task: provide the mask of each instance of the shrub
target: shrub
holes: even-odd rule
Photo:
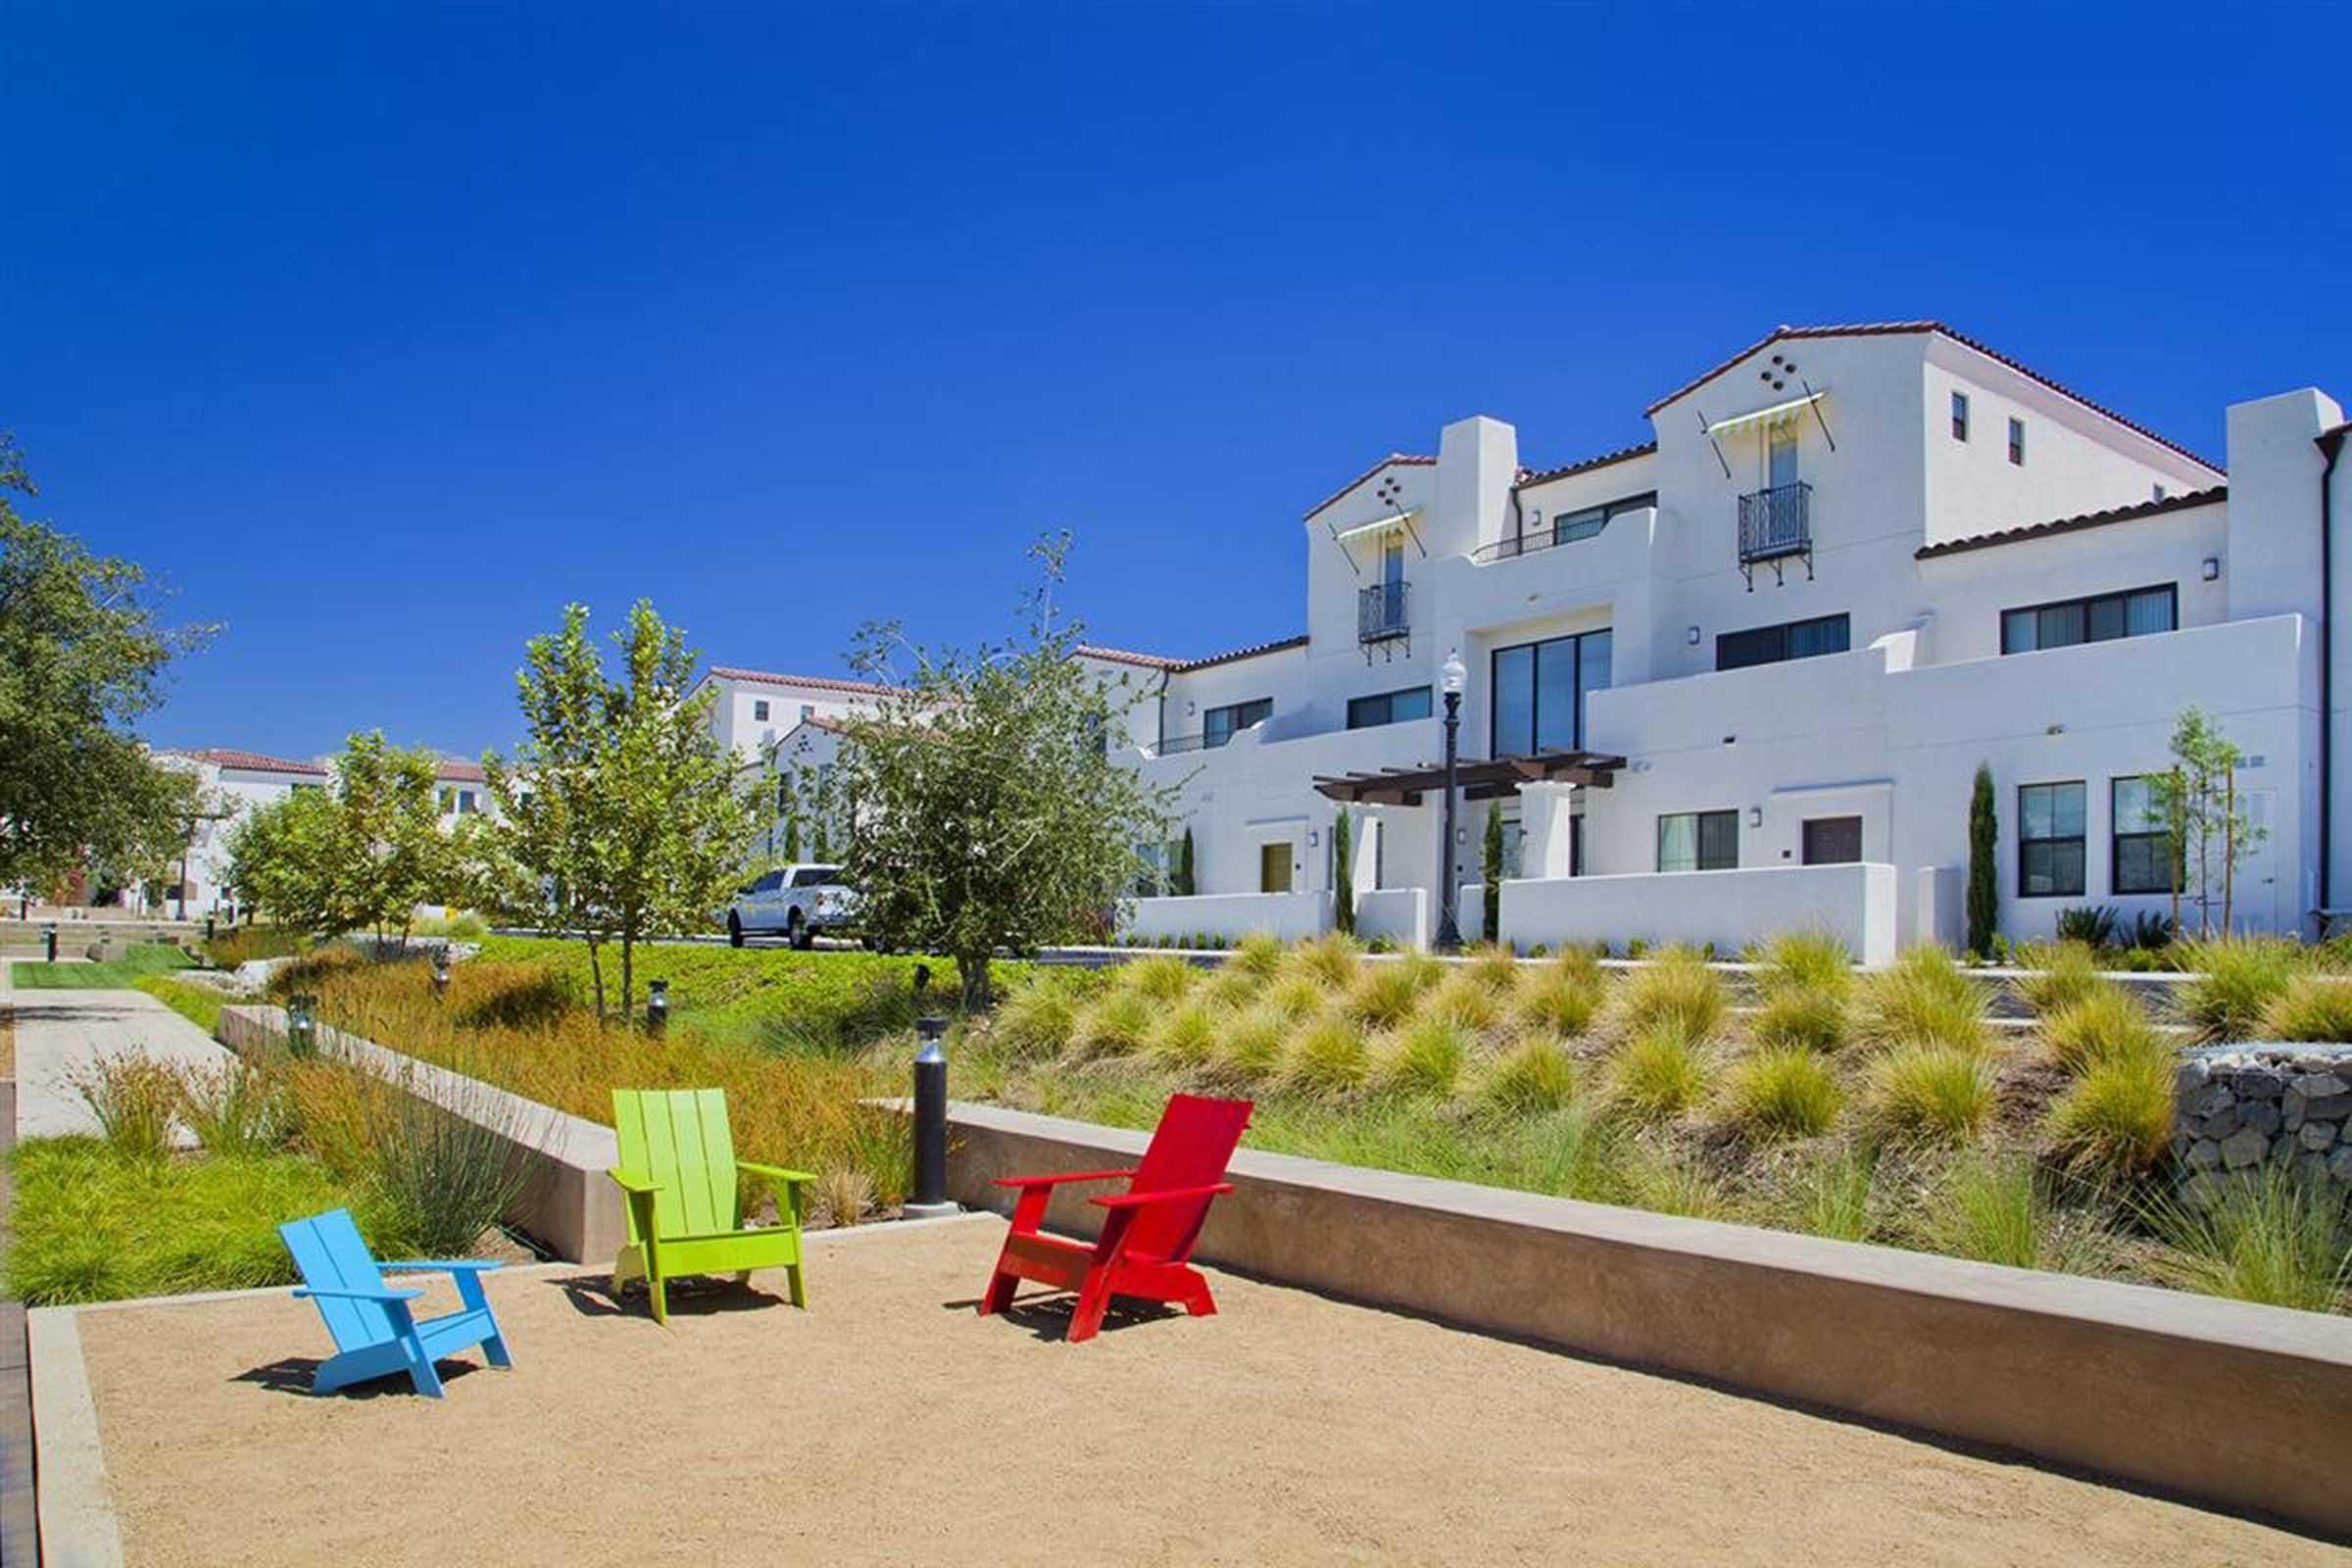
[[[2109,982],[2100,982],[2081,999],[2045,1019],[2042,1028],[2043,1038],[2057,1061],[2071,1073],[2081,1076],[2100,1061],[2127,1058],[2166,1060],[2168,1073],[2170,1051],[2138,1004],[2121,988]]]
[[[2118,912],[2112,906],[2067,906],[2060,910],[2055,921],[2056,934],[2062,944],[2082,946],[2094,950],[2113,946],[2118,926]]]
[[[1508,994],[1519,982],[1521,966],[1515,954],[1507,947],[1493,943],[1481,943],[1474,947],[1459,971],[1498,996]]]
[[[1814,932],[1792,932],[1776,938],[1762,950],[1756,983],[1760,994],[1767,1003],[1788,992],[1798,991],[1821,995],[1842,1004],[1852,984],[1852,962],[1842,943],[1833,935]]]
[[[1471,1036],[1460,1026],[1441,1017],[1417,1017],[1395,1034],[1379,1062],[1379,1076],[1382,1087],[1399,1093],[1446,1097],[1451,1093],[1472,1046]]]
[[[1333,932],[1315,940],[1299,944],[1293,952],[1290,960],[1297,972],[1311,976],[1331,991],[1342,990],[1355,978],[1362,947],[1351,938]]]
[[[1822,1055],[1804,1048],[1772,1048],[1754,1052],[1732,1069],[1727,1087],[1730,1117],[1753,1138],[1811,1137],[1828,1130],[1843,1099],[1836,1077]]]
[[[1844,1149],[1810,1163],[1800,1174],[1793,1188],[1792,1218],[1797,1227],[1815,1236],[1853,1242],[1869,1242],[1879,1231],[1874,1212],[1875,1163],[1865,1152]]]
[[[1846,1044],[1850,1028],[1847,1005],[1835,991],[1820,986],[1791,984],[1774,989],[1749,1022],[1750,1036],[1758,1047],[1835,1053]]]
[[[1187,1002],[1166,1012],[1160,1019],[1152,1039],[1152,1054],[1158,1061],[1173,1067],[1191,1067],[1206,1062],[1215,1054],[1221,1014],[1198,1002]]]
[[[1370,1028],[1390,1028],[1410,1016],[1419,1001],[1427,972],[1408,959],[1366,966],[1349,988],[1341,1005],[1348,1015]]]
[[[2084,1175],[2130,1177],[2153,1168],[2166,1153],[2175,1119],[2175,1070],[2169,1052],[2141,1050],[2095,1056],[2049,1109],[2044,1128],[2054,1150],[2071,1169]]]
[[[2352,1281],[2352,1197],[2329,1183],[2298,1179],[2282,1166],[2269,1165],[2258,1174],[2226,1178],[2202,1208],[2170,1197],[2155,1199],[2141,1209],[2149,1226],[2169,1249],[2154,1264],[2162,1276],[2182,1288],[2236,1299],[2315,1311],[2336,1310]]]
[[[240,1059],[215,1065],[184,1064],[178,1068],[178,1115],[204,1151],[217,1155],[262,1155],[281,1151],[293,1134],[293,1123],[282,1086],[274,1076]]]
[[[425,1102],[412,1081],[413,1067],[390,1080],[350,1062],[321,1056],[295,1065],[289,1078],[304,1139],[327,1168],[346,1183],[367,1188],[383,1206],[389,1222],[424,1256],[461,1256],[472,1251],[479,1237],[495,1225],[521,1190],[530,1172],[520,1146],[541,1132],[487,1092],[459,1090],[453,1102],[445,1080],[438,1104]],[[455,1069],[473,1078],[466,1062]]]
[[[847,1166],[833,1166],[819,1173],[810,1193],[816,1217],[832,1227],[854,1226],[874,1203],[873,1183],[863,1170]]]
[[[2041,947],[2026,950],[2031,968],[2015,982],[2018,993],[2037,1017],[2044,1017],[2074,1005],[2109,984],[2101,979],[2097,957],[2092,949],[2079,942],[2064,942],[2052,947]]]
[[[1245,1081],[1256,1081],[1272,1074],[1279,1069],[1294,1024],[1292,1019],[1275,1007],[1261,1004],[1234,1017],[1224,1029],[1217,1045],[1216,1060],[1221,1069]]]
[[[1322,1011],[1327,1004],[1328,996],[1324,985],[1310,974],[1291,973],[1283,976],[1264,990],[1264,1002],[1284,1017],[1296,1020],[1305,1019]]]
[[[1183,997],[1193,985],[1198,973],[1191,963],[1181,958],[1164,955],[1156,955],[1132,961],[1121,968],[1114,983],[1118,987],[1157,1003],[1171,1003]]]
[[[2298,968],[2298,955],[2294,945],[2272,938],[2221,938],[2184,944],[2182,956],[2195,978],[2182,985],[2178,994],[2183,1017],[2205,1041],[2244,1040],[2258,1033],[2266,1010],[2286,991]]]
[[[1310,1097],[1344,1095],[1362,1087],[1370,1071],[1370,1059],[1364,1036],[1352,1021],[1338,1013],[1324,1013],[1307,1024],[1293,1041],[1285,1067],[1286,1076],[1292,1087]]]
[[[1624,1008],[1635,1027],[1645,1032],[1655,1028],[1679,1034],[1687,1043],[1704,1041],[1718,1030],[1729,1007],[1721,977],[1689,948],[1670,947],[1627,981],[1623,989]]]
[[[1081,1056],[1128,1055],[1142,1050],[1148,1041],[1158,1015],[1151,1000],[1132,988],[1122,988],[1106,994],[1078,1015],[1070,1041]]]
[[[2263,1030],[2271,1038],[2283,1041],[2318,1042],[2352,1042],[2352,980],[2300,973],[2271,1003],[2263,1014]]]
[[[1445,1020],[1473,1033],[1483,1033],[1494,1026],[1500,1015],[1502,1004],[1494,992],[1472,975],[1457,971],[1428,993],[1421,1004],[1420,1015]]]
[[[1253,932],[1243,937],[1229,959],[1227,967],[1250,974],[1262,981],[1273,977],[1282,966],[1285,951],[1283,944],[1269,933]]]
[[[1927,1141],[1962,1142],[1977,1135],[1988,1120],[1995,1101],[1995,1076],[1992,1063],[1984,1053],[1929,1040],[1920,1040],[1893,1047],[1873,1065],[1870,1077],[1870,1108],[1874,1121],[1888,1134]]]
[[[1532,1034],[1495,1061],[1480,1088],[1481,1097],[1492,1106],[1520,1115],[1547,1112],[1570,1104],[1575,1095],[1575,1070],[1568,1053],[1555,1040]]]
[[[1950,956],[1938,948],[1925,945],[1906,950],[1888,969],[1867,977],[1861,991],[1860,1017],[1864,1034],[1883,1045],[1935,1044],[1970,1054],[1983,1054],[1987,1048],[1981,990]]]
[[[1689,1034],[1672,1022],[1654,1022],[1642,1029],[1620,1051],[1613,1064],[1612,1098],[1635,1120],[1662,1120],[1677,1116],[1696,1102],[1704,1092],[1706,1073],[1699,1047]]]
[[[162,1160],[171,1151],[174,1117],[181,1100],[180,1080],[172,1066],[134,1050],[101,1055],[69,1071],[65,1080],[93,1114],[106,1145],[119,1158]]]
[[[1521,1031],[1571,1037],[1583,1034],[1600,1005],[1599,985],[1581,977],[1567,967],[1556,965],[1531,972],[1514,1005],[1514,1017]]]
[[[2020,1158],[1973,1158],[1959,1161],[1930,1195],[1915,1223],[1922,1241],[1934,1250],[1950,1255],[2022,1268],[2040,1266],[2051,1236],[2050,1209],[2028,1161]]]
[[[248,961],[293,956],[302,950],[305,943],[301,933],[288,928],[265,925],[236,928],[221,933],[206,944],[206,956],[215,967],[233,969]]]
[[[1080,1008],[1076,999],[1060,987],[1033,983],[1014,993],[996,1012],[992,1037],[1018,1057],[1040,1057],[1058,1054],[1069,1047],[1079,1020]]]

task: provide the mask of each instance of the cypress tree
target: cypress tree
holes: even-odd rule
[[[1499,886],[1502,875],[1504,840],[1502,818],[1500,810],[1490,808],[1487,814],[1483,846],[1483,929],[1486,940],[1498,943],[1501,939],[1499,928]]]
[[[1981,763],[1976,773],[1969,821],[1969,858],[1966,906],[1968,952],[1983,956],[1989,956],[1997,922],[1997,822],[1993,779],[1987,764]]]
[[[1352,934],[1354,927],[1351,853],[1351,825],[1348,811],[1344,804],[1338,810],[1333,828],[1335,922],[1341,933]]]

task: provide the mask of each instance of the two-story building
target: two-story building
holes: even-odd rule
[[[158,751],[155,759],[161,765],[195,774],[205,810],[189,823],[189,836],[173,881],[162,886],[158,906],[180,919],[226,912],[233,905],[226,885],[229,867],[227,841],[230,830],[259,808],[276,803],[299,790],[326,787],[331,775],[321,763],[293,760],[231,748]]]

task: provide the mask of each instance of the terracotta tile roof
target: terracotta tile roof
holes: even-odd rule
[[[1347,495],[1360,485],[1391,466],[1434,466],[1439,460],[1434,456],[1392,452],[1321,501],[1306,510],[1303,515],[1310,518]]]
[[[1816,338],[1937,334],[1983,355],[2108,419],[2181,456],[2219,475],[2225,470],[2192,451],[2089,399],[2046,375],[1939,321],[1924,320],[1798,326],[1783,325],[1647,407],[1645,413],[1651,416],[1775,342]]]
[[[1079,645],[1074,651],[1079,655],[1106,662],[1125,663],[1151,668],[1172,670],[1183,667],[1185,661],[1168,657],[1096,645]]]
[[[444,758],[436,764],[435,777],[439,780],[453,782],[486,782],[486,773],[479,763],[467,760],[455,758]]]
[[[2157,500],[2066,517],[1971,535],[1923,546],[1915,552],[1915,558],[1924,560],[2170,514],[2219,503],[2227,498],[2227,485],[2219,485]]]
[[[1302,633],[1291,637],[1262,643],[1209,656],[1189,662],[1179,666],[1180,673],[1306,646],[1309,637]]]
[[[171,754],[209,762],[220,767],[325,777],[327,771],[318,764],[287,760],[232,748],[203,748],[199,749],[171,749]]]
[[[1522,469],[1514,485],[1521,488],[1592,470],[1653,454],[1658,450],[1655,439],[1545,470],[1537,471]]]
[[[896,695],[900,689],[876,683],[831,677],[762,671],[743,667],[714,665],[709,667],[704,677],[760,684],[799,687],[873,696]]]

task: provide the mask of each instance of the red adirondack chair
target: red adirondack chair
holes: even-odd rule
[[[1095,1337],[1111,1296],[1183,1303],[1190,1315],[1209,1315],[1216,1309],[1203,1276],[1188,1262],[1213,1198],[1234,1189],[1221,1178],[1250,1115],[1252,1102],[1172,1095],[1139,1167],[999,1179],[996,1185],[1020,1189],[1006,1241],[977,1310],[984,1316],[1009,1307],[1019,1279],[1079,1293],[1066,1339],[1074,1343]],[[1116,1180],[1131,1178],[1127,1193],[1090,1200],[1107,1211],[1101,1239],[1092,1246],[1042,1234],[1039,1229],[1054,1187],[1067,1183]]]

